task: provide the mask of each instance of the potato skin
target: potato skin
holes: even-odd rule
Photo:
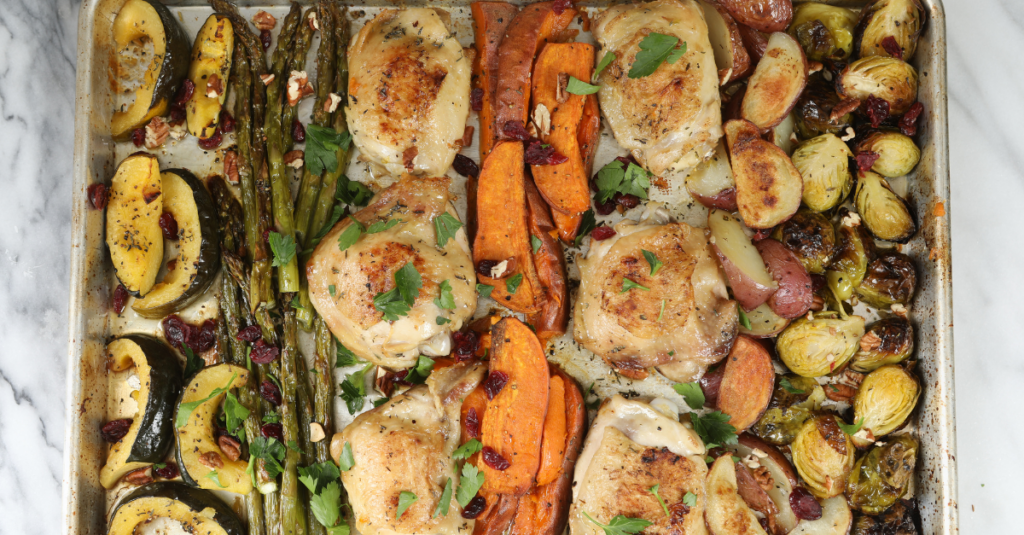
[[[776,289],[765,286],[759,283],[751,277],[728,257],[717,245],[713,244],[713,247],[726,275],[729,285],[733,291],[733,295],[736,300],[745,311],[749,311],[766,302]]]
[[[776,240],[770,238],[756,242],[755,245],[766,264],[771,275],[779,283],[779,289],[767,300],[768,304],[775,313],[784,318],[791,319],[804,315],[810,308],[813,302],[812,282],[810,276],[794,253]]]
[[[702,195],[690,192],[692,197],[703,205],[709,208],[715,208],[722,209],[727,211],[734,212],[738,210],[736,199],[736,191],[735,187],[731,187],[711,196]]]
[[[737,22],[764,32],[774,32],[785,31],[793,18],[793,6],[791,0],[719,0],[721,5],[730,13]]]

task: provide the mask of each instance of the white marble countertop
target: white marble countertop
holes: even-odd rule
[[[0,535],[57,534],[60,529],[69,264],[74,95],[78,0],[0,0],[0,187],[11,190],[0,196],[0,453]],[[1024,346],[1018,338],[1024,315],[1016,300],[1024,301],[1024,248],[1016,235],[1024,202],[1024,139],[1020,121],[1024,120],[1024,74],[1003,63],[1024,47],[1024,3],[1011,0],[946,0],[952,192],[950,207],[953,225],[957,431],[960,517],[962,533],[1018,533],[1020,503],[1024,503],[1024,487],[1015,482],[1024,472],[1024,459],[1013,454],[1024,430],[1011,414],[1024,403]]]

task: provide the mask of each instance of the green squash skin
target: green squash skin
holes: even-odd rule
[[[201,490],[199,481],[190,474],[188,469],[181,456],[181,447],[178,441],[179,435],[176,429],[172,426],[171,433],[174,444],[174,457],[179,469],[179,475],[186,484],[197,489]],[[197,375],[207,368],[207,365],[198,370],[191,376],[184,379],[183,386],[174,403],[174,413],[176,414],[177,408],[182,402],[186,391],[184,387],[189,385]],[[203,396],[210,394],[208,390]],[[172,415],[172,419],[176,416]]]
[[[121,500],[117,507],[110,515],[111,522],[115,517],[118,510],[121,506],[137,500],[151,498],[166,498],[178,501],[186,505],[197,513],[208,507],[213,509],[215,513],[213,518],[228,535],[246,535],[247,533],[240,519],[227,505],[208,491],[189,487],[176,482],[166,481],[160,481],[145,485],[131,492]],[[109,535],[128,535],[130,534],[115,534],[108,530]]]
[[[191,39],[167,7],[157,0],[144,0],[154,8],[159,16],[164,29],[166,45],[164,59],[154,87],[153,98],[150,105],[150,109],[158,105],[161,100],[166,99],[171,104],[180,85],[188,75],[191,51]]]
[[[151,370],[149,398],[142,416],[137,437],[130,450],[127,462],[138,462],[157,463],[162,461],[174,443],[173,421],[178,399],[183,388],[182,372],[178,359],[164,343],[148,335],[130,334],[122,337],[136,343],[145,355]]]

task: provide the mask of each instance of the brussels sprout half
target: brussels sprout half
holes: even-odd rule
[[[855,146],[855,153],[873,152],[878,155],[878,159],[873,163],[871,170],[885,177],[896,177],[903,176],[911,172],[920,160],[921,151],[910,137],[898,132],[890,131],[875,131],[862,138]]]
[[[852,187],[852,176],[849,166],[849,159],[853,154],[844,142],[834,134],[827,133],[803,142],[793,153],[791,158],[794,165],[801,174],[804,184],[802,199],[804,204],[813,211],[818,212],[829,210],[841,202],[849,194]]]
[[[826,281],[833,294],[840,300],[848,300],[853,294],[854,290],[863,280],[867,271],[868,265],[876,256],[874,241],[861,223],[859,216],[850,212],[845,207],[839,210],[839,221],[835,228],[837,240],[837,251],[830,266],[826,272]]]
[[[873,56],[893,56],[883,43],[888,37],[892,37],[900,49],[901,60],[909,61],[915,53],[918,39],[923,29],[926,16],[923,4],[918,0],[875,0],[865,5],[861,12],[860,19],[855,30],[855,46],[861,58]]]
[[[821,72],[809,77],[808,83],[794,110],[798,135],[802,138],[807,139],[826,133],[839,134],[852,124],[852,114],[848,113],[833,120],[831,116],[833,109],[841,100],[833,84],[825,79]]]
[[[856,288],[856,293],[861,300],[874,307],[882,309],[889,308],[895,304],[906,305],[912,300],[916,285],[916,272],[913,262],[907,255],[896,252],[888,252],[873,260],[868,266],[864,279]]]
[[[915,407],[920,394],[919,382],[910,372],[898,365],[887,365],[877,369],[866,376],[859,389],[853,404],[855,422],[862,422],[861,430],[852,439],[860,447],[869,446],[873,441],[894,431],[903,425]]]
[[[845,493],[852,508],[869,514],[877,514],[883,512],[905,495],[913,475],[916,462],[918,444],[909,434],[903,434],[882,445],[874,447],[857,461],[846,485]]]
[[[867,515],[860,515],[856,518],[850,535],[877,535],[881,534],[894,535],[918,535],[919,531],[914,520],[914,512],[916,508],[911,500],[899,500],[883,514],[877,516]]]
[[[823,388],[812,379],[794,375],[777,376],[775,389],[767,410],[750,430],[758,437],[772,444],[779,445],[786,445],[792,442],[805,422],[812,417],[821,407],[826,398]]]
[[[884,365],[900,363],[907,359],[913,351],[913,328],[907,319],[897,316],[893,316],[878,321],[868,327],[866,334],[860,340],[859,349],[850,362],[850,368],[855,371],[865,373],[873,371]]]
[[[840,97],[864,100],[871,96],[887,101],[890,107],[890,115],[902,115],[917,101],[918,77],[916,70],[910,65],[899,59],[882,56],[873,56],[857,60],[846,66],[841,73],[836,85]]]
[[[807,485],[808,490],[817,498],[824,499],[842,494],[855,462],[855,447],[849,436],[840,428],[835,415],[825,414],[805,422],[790,446],[794,466]]]
[[[800,210],[787,221],[777,227],[770,237],[779,241],[787,248],[794,252],[808,273],[815,274],[824,274],[825,270],[831,263],[836,251],[836,241],[835,232],[829,220],[823,215],[807,210]]]
[[[799,41],[809,60],[822,61],[828,59],[838,60],[850,57],[853,47],[854,30],[857,23],[858,15],[855,11],[846,8],[813,2],[795,5],[793,19],[788,32]]]
[[[877,173],[869,171],[859,174],[854,200],[856,208],[868,230],[878,239],[900,243],[904,243],[910,240],[916,231],[916,225],[906,200],[896,194],[886,180]]]
[[[835,312],[826,311],[813,314],[813,320],[803,316],[785,329],[776,341],[776,349],[781,360],[793,372],[804,377],[818,377],[828,375],[842,369],[858,348],[859,340],[864,335],[865,322],[862,317],[853,315],[842,318]]]

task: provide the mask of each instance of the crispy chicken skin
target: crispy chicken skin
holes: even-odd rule
[[[706,464],[703,457],[704,445],[694,432],[680,423],[675,409],[665,400],[657,400],[651,404],[615,395],[604,402],[590,431],[575,470],[574,487],[574,501],[570,511],[570,530],[575,535],[601,535],[603,531],[583,515],[584,511],[596,521],[606,524],[617,515],[643,519],[654,523],[645,529],[644,534],[702,535],[707,533],[704,522]],[[650,491],[654,485],[659,485],[658,493],[667,505],[670,515],[666,516],[658,500]],[[695,506],[686,506],[682,500],[688,491],[696,496]]]
[[[448,28],[446,12],[428,8],[386,9],[363,27],[349,45],[349,95],[345,111],[349,128],[363,159],[382,165],[391,175],[398,176],[405,172],[428,176],[442,176],[451,165],[459,146],[456,142],[462,139],[469,108],[471,60],[463,54],[463,49]]]
[[[474,362],[463,362],[433,372],[424,385],[418,385],[378,407],[360,415],[340,433],[334,435],[331,445],[331,455],[337,463],[347,441],[350,445],[355,463],[352,469],[342,473],[342,481],[349,497],[358,531],[361,535],[430,534],[443,535],[472,533],[474,521],[462,519],[460,507],[453,491],[448,515],[431,518],[448,480],[452,479],[453,489],[458,487],[459,475],[456,464],[451,457],[460,440],[460,412],[463,398],[483,380],[487,365]],[[413,492],[418,499],[397,519],[399,493],[403,491]]]
[[[646,378],[649,368],[655,366],[671,380],[687,382],[699,377],[707,366],[721,359],[727,354],[738,331],[738,315],[735,302],[728,298],[724,276],[712,252],[704,231],[682,223],[670,223],[665,210],[651,204],[639,223],[626,219],[615,226],[616,236],[603,241],[593,241],[585,259],[579,263],[581,281],[574,308],[574,338],[585,348],[601,356],[619,373],[635,379]],[[654,253],[664,265],[652,276],[651,267],[643,255],[644,250]],[[636,288],[623,292],[624,278],[650,289],[647,291]]]
[[[372,234],[364,234],[343,252],[339,249],[338,238],[353,223],[349,217],[337,224],[322,240],[314,251],[306,267],[311,302],[340,342],[358,356],[376,364],[395,369],[407,368],[416,363],[419,355],[440,356],[449,354],[451,348],[450,333],[459,329],[472,316],[477,304],[476,280],[467,237],[462,227],[443,247],[438,247],[434,219],[445,212],[458,217],[448,198],[449,178],[421,178],[407,175],[400,181],[376,195],[368,206],[351,216],[367,228],[376,222],[401,221],[390,229]],[[374,306],[374,296],[395,288],[395,273],[411,261],[422,278],[422,287],[408,315],[389,323]],[[433,302],[440,294],[440,284],[447,280],[451,286],[456,309],[442,309]],[[443,317],[451,321],[438,326],[437,317]]]
[[[640,164],[656,175],[690,169],[712,155],[717,141],[722,135],[720,102],[717,70],[702,9],[694,0],[657,0],[649,3],[615,5],[601,14],[593,27],[593,35],[603,48],[598,55],[613,52],[617,57],[600,75],[601,88],[599,94],[601,109],[620,146],[629,150]],[[664,62],[649,76],[630,79],[628,75],[642,40],[651,33],[671,35],[686,43],[687,53],[674,63]]]

